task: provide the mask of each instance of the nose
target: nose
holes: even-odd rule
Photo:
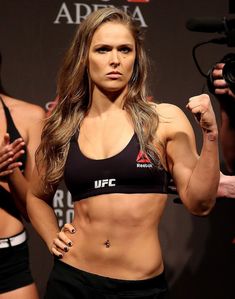
[[[116,50],[114,50],[110,52],[110,65],[115,66],[115,67],[119,65],[120,64],[120,60],[118,51]]]

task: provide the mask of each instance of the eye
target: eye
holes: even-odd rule
[[[96,48],[96,52],[101,53],[99,54],[104,54],[108,52],[109,50],[109,48],[104,46],[101,47],[97,49]]]
[[[124,54],[127,54],[133,50],[129,47],[125,46],[123,47],[122,47],[118,50]]]

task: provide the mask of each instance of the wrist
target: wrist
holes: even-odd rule
[[[218,139],[218,132],[217,127],[216,129],[208,130],[203,131],[204,133],[205,138],[210,141],[217,141]]]
[[[16,168],[12,168],[14,169],[8,170],[11,172],[6,176],[6,180],[9,181],[11,181],[13,178],[14,180],[14,178],[16,174],[17,173]]]
[[[8,174],[7,174],[3,177],[0,179],[3,181],[9,184],[9,183],[11,180],[13,172],[13,170],[9,170]]]

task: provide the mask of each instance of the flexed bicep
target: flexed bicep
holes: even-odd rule
[[[187,193],[190,182],[191,177],[196,165],[198,161],[199,156],[197,151],[195,135],[192,127],[188,119],[181,109],[173,105],[172,105],[163,112],[168,116],[169,121],[164,125],[164,132],[167,132],[166,155],[168,168],[174,181],[175,187],[176,185],[177,192],[184,203],[187,205]]]

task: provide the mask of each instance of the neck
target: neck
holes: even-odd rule
[[[124,90],[116,92],[104,92],[97,89],[93,91],[92,97],[92,101],[90,109],[90,112],[92,112],[96,114],[102,114],[105,112],[119,110],[123,110],[124,104],[124,97],[126,93],[126,90]]]

